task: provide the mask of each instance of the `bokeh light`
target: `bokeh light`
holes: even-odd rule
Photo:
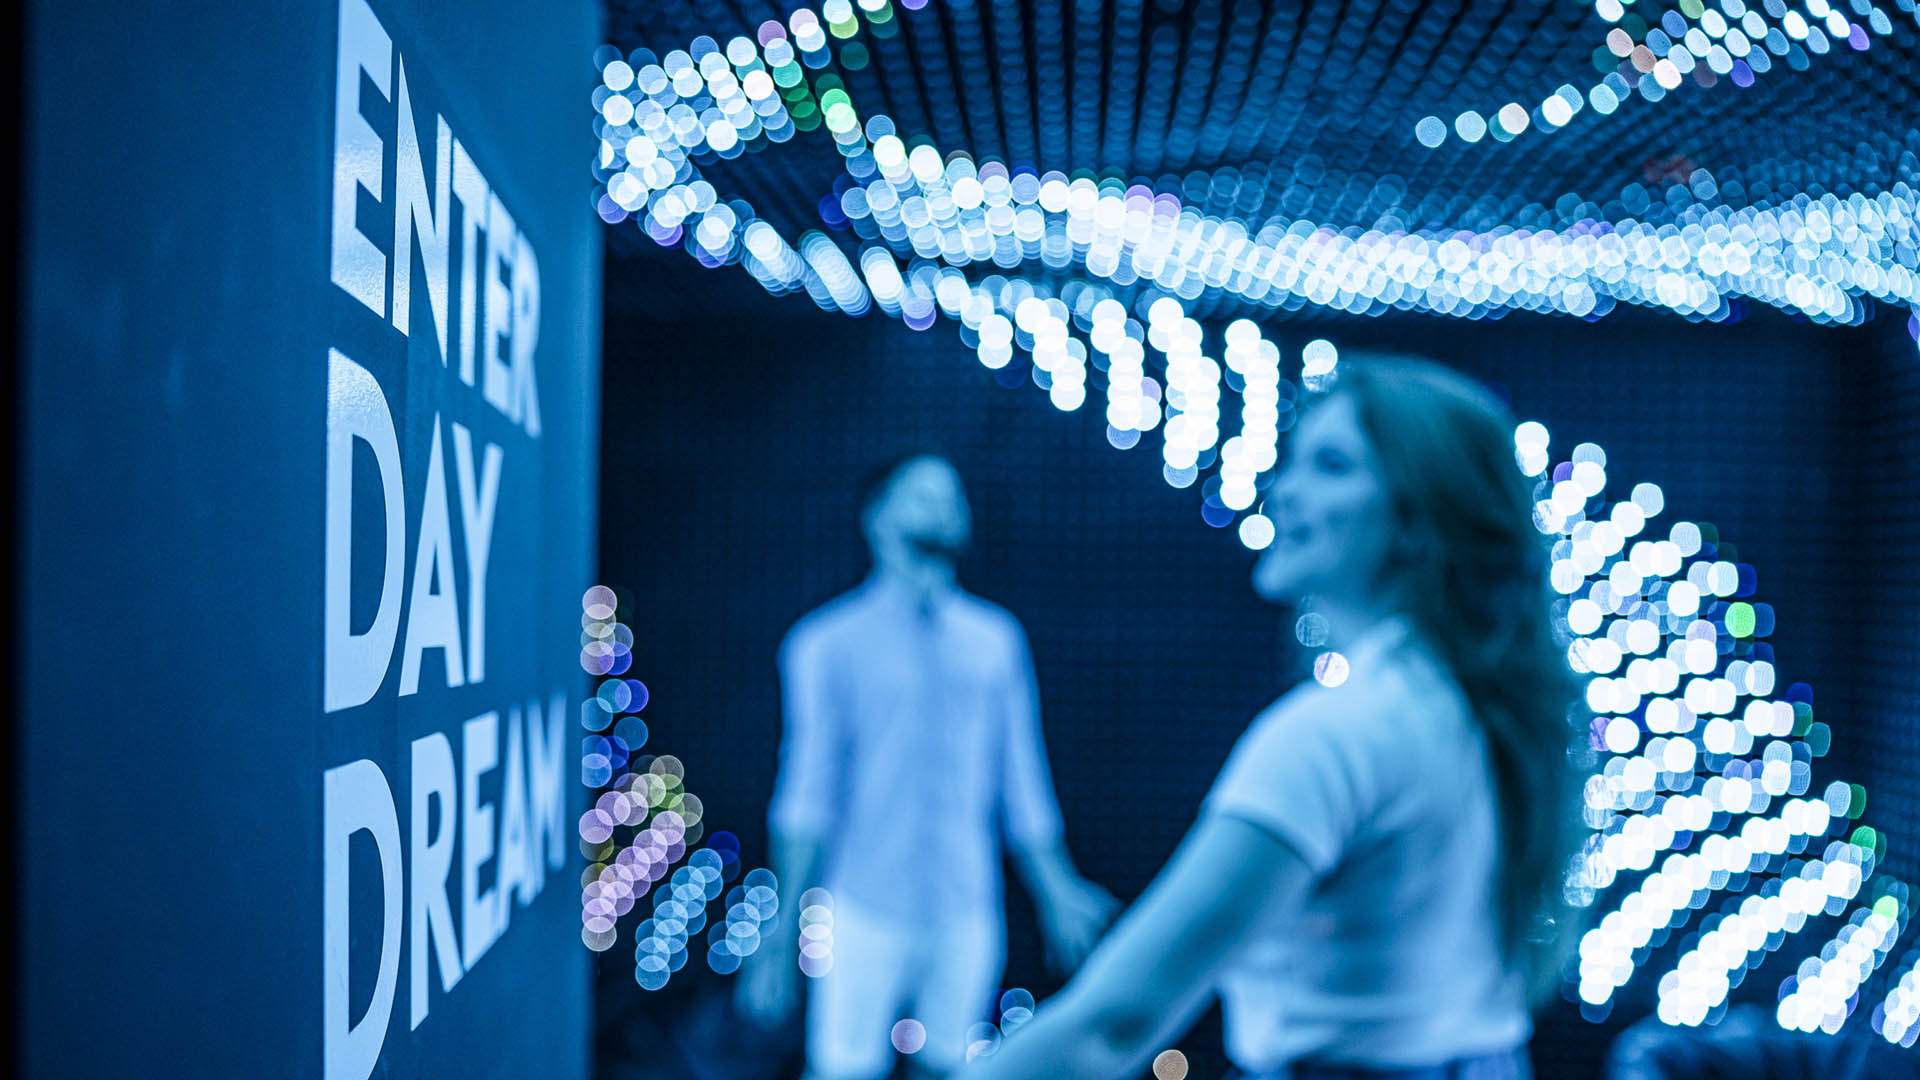
[[[1551,538],[1556,625],[1568,642],[1568,663],[1586,682],[1591,750],[1600,764],[1584,785],[1584,813],[1593,833],[1565,880],[1568,900],[1587,907],[1609,896],[1610,906],[1581,938],[1570,992],[1591,1019],[1606,1017],[1617,992],[1669,942],[1678,952],[1655,986],[1657,1016],[1670,1025],[1693,1026],[1714,1022],[1747,971],[1818,918],[1855,911],[1850,924],[1781,989],[1776,1018],[1794,1030],[1836,1032],[1852,1012],[1854,998],[1903,925],[1906,887],[1887,880],[1865,905],[1855,906],[1883,856],[1883,840],[1865,825],[1830,839],[1864,812],[1864,792],[1836,779],[1814,794],[1813,762],[1831,746],[1831,732],[1814,717],[1812,688],[1801,682],[1780,687],[1771,644],[1773,609],[1754,598],[1758,576],[1709,525],[1677,521],[1660,534],[1650,525],[1667,507],[1656,485],[1638,483],[1627,500],[1607,503],[1606,453],[1593,444],[1576,445],[1565,460],[1550,466],[1546,428],[1527,422],[1515,429],[1516,460],[1523,474],[1536,478],[1535,524]]]
[[[989,1056],[998,1051],[1004,1037],[999,1027],[989,1022],[981,1022],[972,1025],[967,1029],[964,1040],[965,1050],[965,1060],[969,1062],[981,1057]]]
[[[815,887],[805,891],[800,898],[798,966],[807,978],[821,978],[833,969],[833,956],[834,901],[830,892],[825,888]]]
[[[1346,682],[1351,672],[1350,661],[1341,653],[1329,650],[1316,655],[1313,665],[1313,675],[1316,681],[1328,688],[1339,687]]]
[[[729,831],[714,832],[705,847],[694,848],[705,833],[703,801],[685,789],[686,766],[673,754],[643,755],[651,730],[639,714],[651,701],[651,693],[639,678],[613,676],[600,679],[592,696],[582,703],[581,782],[596,792],[593,803],[578,819],[577,833],[587,865],[581,876],[581,943],[598,954],[610,951],[619,938],[618,922],[636,910],[653,912],[635,926],[635,982],[645,990],[661,990],[685,963],[690,941],[708,929],[707,964],[716,974],[731,975],[759,948],[763,931],[779,911],[777,879],[767,869],[752,870],[726,894],[721,913],[708,928],[707,907],[741,874],[740,843]],[[621,600],[614,589],[597,585],[582,594],[582,666],[591,674],[608,676],[613,645],[630,657],[633,634],[617,617]]]
[[[901,1054],[910,1055],[917,1054],[926,1044],[926,1032],[924,1026],[920,1021],[910,1018],[903,1018],[893,1025],[890,1035],[891,1044]]]

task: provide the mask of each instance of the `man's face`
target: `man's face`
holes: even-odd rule
[[[923,555],[957,558],[970,541],[971,516],[959,475],[950,463],[934,456],[913,459],[897,471],[882,500],[873,510],[872,525],[877,541],[899,543]]]

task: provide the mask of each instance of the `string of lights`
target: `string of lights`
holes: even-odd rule
[[[1564,129],[1587,107],[1600,117],[1610,116],[1637,93],[1647,103],[1657,103],[1682,90],[1689,79],[1702,90],[1713,89],[1723,77],[1743,90],[1774,69],[1776,59],[1790,70],[1806,71],[1814,58],[1842,46],[1857,52],[1867,52],[1874,37],[1893,33],[1893,18],[1867,0],[1848,0],[1854,19],[1827,0],[1808,0],[1798,9],[1781,0],[1750,5],[1742,0],[1724,0],[1716,7],[1689,0],[1650,18],[1631,10],[1634,0],[1595,0],[1596,16],[1611,26],[1592,60],[1604,77],[1585,92],[1566,82],[1531,110],[1515,100],[1488,112],[1464,111],[1450,125],[1438,116],[1424,116],[1413,128],[1419,144],[1434,149],[1446,141],[1450,127],[1455,137],[1471,145],[1487,138],[1507,143],[1530,131],[1545,134]],[[1901,0],[1898,11],[1914,14],[1913,0]]]
[[[1904,973],[1883,1003],[1875,1008],[1872,1027],[1889,1042],[1911,1049],[1920,1038],[1920,948],[1910,950]]]
[[[1788,872],[1761,883],[1760,888],[1705,922],[1703,929],[1660,981],[1657,1015],[1668,1024],[1698,1026],[1723,1005],[1741,976],[1761,955],[1781,948],[1786,936],[1802,931],[1813,916],[1839,913],[1860,891],[1862,878],[1872,873],[1872,856],[1857,843],[1830,843],[1823,858],[1790,864]]]
[[[1569,898],[1589,905],[1628,874],[1633,882],[1580,941],[1574,993],[1590,1017],[1604,1017],[1620,988],[1717,892],[1737,894],[1690,936],[1656,986],[1656,1013],[1667,1024],[1698,1025],[1715,1019],[1746,972],[1817,918],[1845,913],[1884,855],[1884,837],[1863,824],[1813,858],[1795,858],[1864,810],[1865,792],[1856,785],[1830,781],[1820,798],[1809,798],[1813,758],[1826,753],[1832,734],[1813,718],[1811,689],[1796,683],[1773,701],[1777,678],[1771,648],[1759,640],[1774,629],[1771,607],[1751,600],[1758,578],[1708,526],[1678,521],[1663,539],[1636,539],[1665,507],[1664,495],[1652,484],[1637,485],[1629,499],[1605,506],[1605,454],[1589,443],[1549,470],[1548,432],[1531,421],[1516,430],[1516,458],[1525,474],[1538,477],[1536,521],[1555,541],[1552,574],[1571,668],[1587,677],[1593,749],[1608,756],[1585,786],[1586,815],[1595,832],[1569,877]],[[1778,1022],[1799,1030],[1837,1032],[1853,1010],[1850,1003],[1904,930],[1905,885],[1888,881],[1829,946],[1783,988]]]
[[[726,861],[719,852],[708,846],[693,853],[686,864],[675,870],[669,882],[654,893],[654,912],[636,928],[635,979],[643,989],[660,990],[686,963],[689,939],[706,929],[706,906],[720,895],[727,879],[726,869],[730,864],[737,872],[738,860]]]
[[[618,939],[618,923],[653,893],[652,912],[635,929],[635,981],[644,989],[661,990],[686,961],[690,943],[707,927],[706,905],[742,873],[739,840],[730,833],[718,831],[677,869],[673,868],[702,837],[704,808],[698,797],[685,790],[683,764],[673,755],[639,756],[649,734],[638,713],[649,704],[650,693],[640,680],[619,677],[631,667],[633,632],[617,619],[618,599],[612,589],[595,585],[582,596],[581,667],[602,680],[582,706],[581,783],[600,792],[578,823],[581,850],[589,863],[582,875],[582,943],[595,952],[608,952]],[[731,974],[760,947],[763,930],[779,910],[778,881],[770,871],[755,868],[727,893],[723,913],[708,935],[707,963],[717,974]],[[802,970],[818,965],[815,957],[801,956]],[[621,829],[633,830],[625,843],[616,838]],[[803,937],[811,922],[802,914]]]
[[[1884,882],[1872,906],[1859,908],[1817,956],[1806,958],[1794,974],[1782,982],[1776,1019],[1784,1029],[1837,1034],[1855,1008],[1861,987],[1885,961],[1909,918],[1908,888],[1902,882]]]
[[[964,273],[971,266],[1084,273],[1147,316],[1148,341],[1165,360],[1168,379],[1202,379],[1219,363],[1204,356],[1202,335],[1180,323],[1153,337],[1170,303],[1227,297],[1257,307],[1321,306],[1358,314],[1399,308],[1470,317],[1527,309],[1595,318],[1620,303],[1662,307],[1692,318],[1726,318],[1735,300],[1755,300],[1825,322],[1859,323],[1875,301],[1920,307],[1920,203],[1905,180],[1873,195],[1799,194],[1777,206],[1715,204],[1712,175],[1697,170],[1682,187],[1697,196],[1664,221],[1583,217],[1564,227],[1464,230],[1342,229],[1279,215],[1258,223],[1200,211],[1173,194],[1111,178],[1036,172],[902,138],[890,116],[860,119],[832,51],[881,25],[892,38],[901,22],[886,3],[831,3],[721,43],[705,35],[659,59],[647,50],[602,56],[602,81],[595,94],[600,214],[611,223],[633,217],[656,243],[685,246],[705,266],[740,264],[772,294],[804,290],[822,307],[858,317],[873,307],[920,330],[956,305],[935,298],[978,289]],[[701,170],[756,147],[826,130],[842,162],[842,182],[818,204],[822,221],[865,242],[852,259],[827,232],[813,228],[792,242],[742,198],[723,201]],[[1060,330],[1069,318],[1040,304],[1052,286],[1037,281],[1013,304],[1000,289],[978,347],[984,364],[997,369],[1011,361],[1012,338],[1000,318],[1046,343],[1033,355],[1035,378],[1058,408],[1071,412],[1085,402],[1087,343]],[[1168,482],[1184,487],[1217,462],[1218,423],[1200,390],[1183,420],[1163,430]],[[1223,527],[1253,503],[1238,471],[1224,498],[1202,512]],[[998,123],[1019,94],[1002,94],[991,122]],[[1109,424],[1116,446],[1138,428]],[[1577,92],[1554,96],[1572,114]],[[996,48],[1020,49],[1017,35]]]

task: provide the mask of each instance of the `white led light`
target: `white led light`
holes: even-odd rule
[[[1748,871],[1755,858],[1785,854],[1793,837],[1817,838],[1831,827],[1832,813],[1822,800],[1796,799],[1784,804],[1778,817],[1748,819],[1738,833],[1707,835],[1697,852],[1672,852],[1619,905],[1581,938],[1580,949],[1580,999],[1592,1004],[1604,1003],[1632,977],[1634,952],[1648,943],[1656,930],[1668,927],[1676,914],[1698,903],[1695,898],[1725,887],[1726,875]],[[1811,875],[1823,877],[1826,895],[1850,897],[1859,885],[1858,869],[1838,870],[1849,856],[1837,850],[1827,860],[1809,863]],[[1712,998],[1713,980],[1710,974],[1696,976],[1691,967],[1671,1010],[1676,1017],[1694,1016],[1698,1002]],[[1613,867],[1596,867],[1610,881]],[[1662,990],[1663,1009],[1671,993]],[[1708,961],[1694,961],[1694,967],[1703,967]],[[1835,845],[1857,853],[1852,845]]]
[[[1876,1011],[1873,1025],[1886,1041],[1911,1048],[1920,1037],[1920,953],[1914,958],[1884,1002]]]

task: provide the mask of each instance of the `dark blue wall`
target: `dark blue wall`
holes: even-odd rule
[[[34,5],[24,204],[23,1043],[17,1053],[32,1076],[322,1075],[325,788],[328,771],[367,761],[390,789],[402,874],[412,873],[412,745],[445,735],[459,797],[427,814],[428,837],[451,828],[450,915],[458,926],[466,846],[485,836],[496,850],[476,870],[476,894],[497,893],[503,871],[527,868],[508,926],[449,992],[429,962],[430,1015],[411,1028],[410,963],[421,947],[401,906],[397,985],[371,1068],[377,1076],[583,1076],[588,996],[572,831],[582,800],[571,723],[558,726],[558,783],[535,783],[526,755],[536,703],[577,696],[580,592],[591,583],[596,543],[600,232],[589,207],[582,109],[599,10],[589,3],[370,3],[397,63],[377,78],[352,68],[380,195],[350,189],[351,222],[377,259],[392,262],[401,62],[435,208],[451,207],[445,363],[415,255],[410,337],[388,321],[389,297],[366,305],[335,283],[336,83],[341,5]],[[329,710],[323,701],[330,410],[390,414],[403,476],[401,574],[386,673],[365,701]],[[510,214],[538,266],[538,328],[508,266],[501,372],[528,342],[538,434],[527,400],[460,379],[463,203],[435,192],[438,115]],[[488,444],[500,448],[486,587],[483,669],[449,684],[448,647],[421,651],[418,693],[400,694],[403,645],[421,607],[409,602],[433,465],[442,466],[452,572],[429,583],[458,595],[449,624],[470,655],[474,596],[453,424],[470,431],[482,489]],[[345,840],[347,1017],[359,1022],[374,996],[383,936],[382,866],[373,832]],[[382,604],[383,495],[369,443],[350,446],[350,629],[363,633]],[[560,861],[499,857],[517,782],[560,795]],[[330,396],[330,350],[349,356],[378,393]]]

